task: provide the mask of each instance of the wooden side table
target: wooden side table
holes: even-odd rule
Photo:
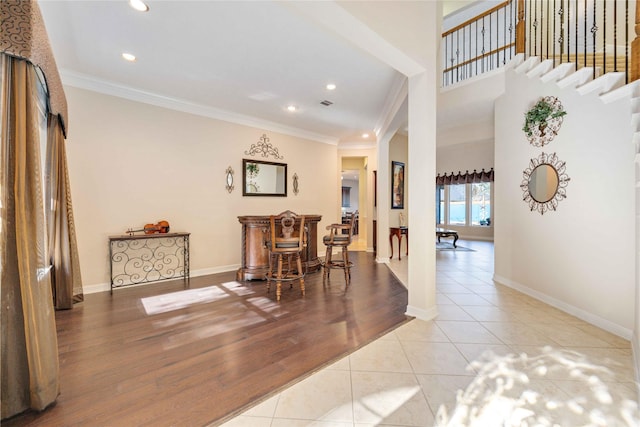
[[[406,254],[408,257],[408,247],[409,245],[408,240],[409,238],[408,227],[404,226],[399,227],[390,227],[390,232],[389,239],[391,247],[391,254],[390,259],[394,258],[393,257],[393,236],[397,236],[399,244],[398,253],[398,259],[401,260],[401,247],[402,235],[406,236],[407,245],[407,249]]]

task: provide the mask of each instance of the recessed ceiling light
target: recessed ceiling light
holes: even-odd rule
[[[135,55],[131,54],[132,53],[128,53],[124,52],[126,53],[122,53],[122,57],[126,60],[132,62],[134,62],[136,59]]]
[[[362,136],[362,138],[369,138],[369,134],[367,133],[363,133]]]
[[[138,11],[145,12],[149,10],[148,4],[147,6],[142,0],[129,0],[129,3],[131,7]]]
[[[294,105],[289,105],[288,107],[287,105],[287,110],[291,112],[293,112],[297,111],[297,107]]]
[[[326,86],[327,91],[328,90],[334,90],[336,89],[336,85],[332,83],[328,84]]]

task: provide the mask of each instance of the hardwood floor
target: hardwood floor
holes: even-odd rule
[[[2,422],[3,426],[145,426],[200,426],[219,423],[247,407],[253,402],[263,399],[342,356],[359,348],[391,329],[406,321],[407,292],[384,265],[376,264],[372,253],[350,252],[354,265],[351,284],[345,291],[344,277],[339,270],[333,271],[330,283],[323,287],[321,271],[306,277],[306,296],[302,297],[296,284],[291,289],[284,283],[281,302],[275,302],[275,289],[267,295],[265,281],[235,283],[234,272],[191,278],[190,289],[215,286],[220,298],[215,301],[147,316],[140,298],[183,290],[183,281],[159,283],[85,296],[85,301],[71,310],[56,312],[59,348],[61,392],[56,404],[42,413],[29,412]]]

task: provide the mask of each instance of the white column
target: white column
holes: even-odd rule
[[[378,182],[377,189],[377,229],[376,233],[377,239],[377,247],[376,260],[380,263],[388,263],[390,254],[389,239],[389,220],[391,192],[389,183],[391,182],[390,173],[389,142],[395,133],[395,129],[391,129],[387,134],[381,136],[378,142],[377,149],[378,168],[377,173],[377,178]]]
[[[407,314],[425,320],[429,320],[437,316],[435,278],[436,265],[435,258],[435,191],[436,161],[436,110],[437,84],[434,68],[409,78],[409,113],[408,182],[410,199],[408,205],[409,226],[408,289],[409,287]]]

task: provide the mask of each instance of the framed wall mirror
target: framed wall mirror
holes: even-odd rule
[[[287,164],[262,161],[250,159],[243,159],[243,196],[260,196],[287,197]]]
[[[566,167],[565,162],[559,160],[556,154],[548,154],[542,153],[539,157],[531,160],[529,166],[523,173],[523,179],[520,186],[523,192],[523,200],[528,204],[531,211],[535,210],[542,214],[550,210],[556,210],[558,203],[566,197],[566,193],[565,189],[570,179],[566,173]]]

